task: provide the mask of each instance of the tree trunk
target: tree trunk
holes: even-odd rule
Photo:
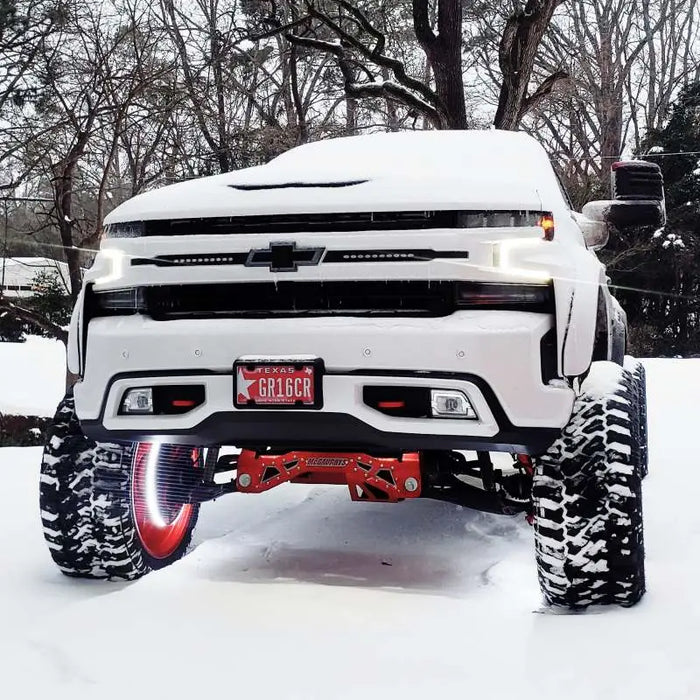
[[[82,156],[89,136],[87,131],[78,134],[76,142],[66,158],[56,166],[54,180],[54,193],[56,209],[57,223],[69,273],[71,298],[75,303],[82,285],[81,254],[80,249],[74,246],[73,233],[72,205],[73,201],[73,179],[78,160]]]
[[[610,186],[611,166],[615,161],[619,159],[622,147],[622,127],[623,121],[622,96],[609,95],[601,107],[601,177],[604,184]]]
[[[601,21],[600,26],[600,65],[601,83],[599,95],[600,102],[598,109],[600,115],[601,167],[601,179],[606,186],[610,187],[611,167],[612,163],[619,158],[622,146],[623,111],[622,104],[624,95],[623,90],[624,86],[618,75],[617,59],[613,46],[612,28],[609,21]]]
[[[299,87],[298,63],[297,46],[292,43],[289,48],[290,56],[290,85],[292,94],[294,109],[294,119],[293,123],[297,133],[296,143],[301,144],[306,143],[309,138],[307,120],[301,93]]]
[[[436,92],[444,106],[446,117],[446,129],[468,129],[463,81],[461,67],[461,56],[456,61],[451,51],[446,55],[442,55],[434,59],[431,64],[435,78]]]
[[[386,127],[389,132],[397,132],[400,128],[396,104],[392,99],[386,99],[385,104],[387,115]],[[385,67],[382,68],[382,77],[385,82],[390,78],[388,69]]]
[[[229,156],[224,78],[223,73],[223,59],[221,43],[217,27],[217,17],[218,3],[212,2],[210,8],[210,24],[209,28],[210,38],[211,63],[216,95],[217,132],[218,148],[216,155],[219,167],[221,172],[229,172],[233,167]]]
[[[345,126],[344,135],[349,136],[357,135],[357,120],[358,102],[356,98],[346,92],[345,99]],[[354,68],[350,67],[348,69],[352,75],[351,82],[355,81],[356,77]]]
[[[524,8],[514,12],[508,19],[502,35],[499,47],[499,64],[502,75],[502,80],[494,126],[499,129],[513,130],[517,128],[526,110],[527,92],[538,47],[555,9],[562,0],[528,0]]]
[[[466,112],[461,53],[462,41],[462,0],[438,0],[437,36],[433,31],[429,19],[429,0],[413,0],[413,9],[414,29],[419,43],[424,51],[435,81],[435,91],[440,101],[441,123],[442,128],[451,129],[468,129]]]

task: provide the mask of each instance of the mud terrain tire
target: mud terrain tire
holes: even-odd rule
[[[67,395],[60,404],[47,435],[40,473],[40,505],[43,530],[52,558],[64,574],[77,577],[94,578],[135,579],[154,569],[161,568],[182,557],[189,545],[198,514],[198,506],[193,506],[186,531],[178,545],[168,556],[158,558],[151,556],[142,543],[135,519],[131,485],[135,451],[135,445],[96,443],[84,436],[76,416],[72,395]]]
[[[544,455],[537,459],[533,487],[536,553],[539,582],[546,601],[553,605],[579,610],[593,604],[616,604],[632,607],[645,593],[644,554],[641,489],[641,476],[638,463],[639,418],[638,393],[634,378],[630,372],[611,362],[596,362],[575,402],[571,418],[561,435]]]
[[[648,473],[648,430],[647,407],[646,374],[643,364],[639,360],[626,355],[624,367],[633,375],[637,397],[637,404],[639,411],[638,417],[639,425],[639,466],[642,479],[646,477]]]

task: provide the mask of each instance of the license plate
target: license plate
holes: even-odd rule
[[[293,363],[276,362],[254,363],[237,362],[234,367],[235,371],[235,406],[240,407],[279,407],[318,408],[320,404],[320,380],[317,370],[317,364],[313,362]]]

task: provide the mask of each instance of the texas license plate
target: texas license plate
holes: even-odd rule
[[[295,363],[274,362],[254,363],[236,362],[235,367],[235,406],[240,407],[284,407],[317,408],[320,404],[320,378],[317,371],[317,364],[313,362]]]

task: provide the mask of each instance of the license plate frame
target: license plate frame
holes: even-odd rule
[[[285,359],[245,358],[236,360],[233,365],[233,404],[237,409],[256,410],[297,410],[308,409],[317,410],[323,408],[323,380],[324,368],[323,361],[319,358],[300,359],[294,358]],[[251,398],[246,400],[243,393],[239,391],[239,370],[247,373],[242,378],[250,381],[251,375],[258,374],[253,381],[268,375],[274,379],[276,374],[261,371],[274,368],[293,368],[293,372],[282,373],[283,377],[301,378],[300,373],[305,372],[307,368],[311,370],[313,401],[304,401],[300,400],[290,401],[262,401]]]

